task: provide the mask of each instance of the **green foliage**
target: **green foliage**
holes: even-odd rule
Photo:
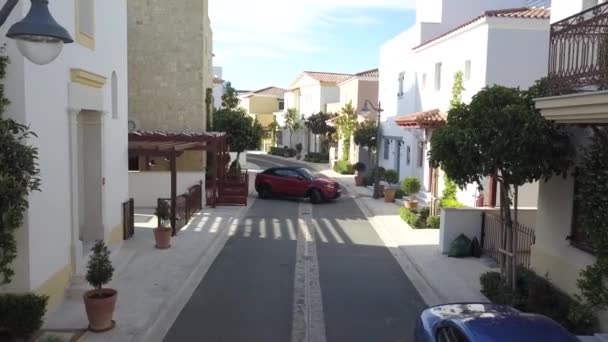
[[[350,140],[358,124],[355,109],[352,104],[352,101],[349,101],[341,110],[341,114],[336,121],[336,125],[339,136],[343,143],[342,148],[342,160],[349,162],[350,148]]]
[[[27,338],[40,329],[42,326],[48,300],[48,296],[32,294],[0,294],[0,331],[6,331],[16,338]]]
[[[465,205],[457,200],[455,199],[447,198],[443,198],[440,203],[440,207],[445,208],[461,208],[465,207]]]
[[[329,154],[325,153],[321,153],[311,152],[305,156],[304,160],[308,162],[319,163],[329,163]]]
[[[409,177],[405,179],[404,179],[402,183],[401,188],[406,194],[407,195],[413,195],[419,192],[421,188],[421,184],[417,177]]]
[[[320,112],[309,117],[308,117],[304,124],[313,134],[317,135],[326,136],[335,132],[337,128],[327,125],[327,121],[331,119],[337,115],[332,114]]]
[[[411,228],[416,229],[423,229],[427,228],[428,211],[418,211],[413,209],[409,209],[404,207],[399,207],[399,214],[402,220],[406,222]]]
[[[296,146],[296,151],[299,153],[301,153],[303,149],[303,147],[302,143],[297,143]]]
[[[98,240],[92,249],[92,254],[88,262],[87,267],[86,279],[89,284],[97,290],[99,298],[102,296],[102,287],[110,282],[112,278],[114,270],[110,258],[110,252],[103,240]]]
[[[280,128],[277,120],[275,115],[273,115],[273,121],[269,124],[268,129],[268,131],[270,135],[271,145],[272,147],[276,146],[277,142],[277,132],[279,128]]]
[[[396,189],[395,198],[397,199],[401,199],[405,196],[406,196],[405,192],[399,188],[400,189]]]
[[[518,290],[514,292],[503,283],[500,273],[496,272],[484,273],[480,278],[481,292],[494,303],[510,305],[523,312],[542,314],[556,321],[575,334],[583,335],[593,333],[597,325],[597,321],[589,307],[568,296],[554,287],[547,278],[540,277],[530,270],[519,268],[517,274]]]
[[[584,150],[582,159],[576,170],[576,201],[579,221],[582,227],[589,236],[589,241],[597,261],[582,271],[578,283],[583,299],[597,309],[608,309],[608,289],[606,285],[605,276],[608,272],[608,195],[608,171],[608,132],[607,128],[595,128],[591,144]]]
[[[166,227],[170,226],[170,212],[171,214],[170,204],[165,200],[159,200],[157,204],[157,208],[155,210],[155,214],[158,218],[158,221],[159,227]]]
[[[450,102],[450,109],[458,107],[462,102],[462,94],[465,89],[464,86],[464,76],[462,71],[457,71],[454,75],[454,79],[452,91],[452,98]]]
[[[366,167],[365,163],[361,162],[356,162],[353,167],[355,171],[359,172],[360,173],[365,172],[366,168]]]
[[[363,147],[367,147],[372,150],[375,150],[377,143],[377,134],[378,130],[375,122],[366,121],[356,127],[358,128],[355,131],[353,136],[355,144]]]
[[[37,342],[66,342],[62,337],[55,335],[50,335],[52,336],[48,336],[42,337],[43,338],[37,340]]]
[[[294,108],[289,108],[286,114],[285,115],[285,128],[289,129],[290,135],[290,148],[292,145],[292,137],[294,133],[295,132],[300,129],[302,125],[301,126],[300,118],[298,114],[298,111]]]
[[[438,229],[440,228],[440,216],[431,216],[427,218],[427,228]]]
[[[399,176],[396,170],[392,170],[392,169],[386,171],[384,177],[386,182],[392,185],[393,184],[395,184],[399,182]]]
[[[450,179],[446,176],[445,178],[444,176],[444,188],[442,196],[443,199],[450,200],[456,200],[457,192],[457,186],[455,182]]]
[[[237,109],[240,102],[237,91],[232,86],[230,82],[227,82],[225,87],[225,91],[221,98],[222,98],[222,102],[221,107],[222,110],[233,110]]]
[[[338,161],[336,161],[333,168],[335,172],[345,175],[350,175],[356,173],[353,171],[355,171],[352,165],[346,161],[342,160]]]
[[[2,114],[9,103],[4,94],[5,86],[1,83],[0,88],[0,278],[0,285],[10,283],[14,275],[13,262],[17,255],[17,246],[14,236],[15,231],[22,225],[25,213],[28,207],[27,196],[32,192],[40,189],[39,169],[37,164],[38,156],[38,150],[29,144],[29,140],[37,136],[26,126],[8,118],[3,118]],[[7,56],[0,56],[0,80],[5,79],[8,60]],[[1,48],[0,52],[5,52]]]
[[[214,131],[226,132],[228,136],[228,144],[232,152],[242,153],[246,150],[256,150],[260,145],[264,135],[264,130],[261,124],[246,113],[245,109],[239,108],[230,109],[223,108],[216,112],[214,119]]]
[[[296,150],[294,149],[289,148],[271,147],[269,154],[284,157],[288,157],[290,158],[295,156],[296,154]]]

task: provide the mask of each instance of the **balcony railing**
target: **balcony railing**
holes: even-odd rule
[[[549,58],[548,91],[550,95],[559,95],[591,91],[608,90],[608,3],[603,3],[551,25],[551,32]]]

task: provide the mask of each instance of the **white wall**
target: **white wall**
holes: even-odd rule
[[[135,208],[156,208],[158,198],[171,198],[171,181],[170,172],[147,172],[131,171],[129,174],[129,196],[134,199]],[[204,180],[205,176],[204,172],[178,172],[177,177],[177,196],[187,192],[188,188]]]
[[[24,290],[36,288],[70,262],[71,227],[69,135],[68,114],[68,89],[71,68],[81,68],[107,77],[108,81],[103,90],[103,108],[108,112],[103,115],[103,136],[106,143],[103,148],[104,205],[105,209],[104,224],[106,231],[121,224],[121,203],[128,199],[127,119],[127,49],[126,2],[122,0],[96,1],[95,42],[96,46],[94,51],[75,43],[66,45],[60,57],[50,65],[38,66],[24,60],[18,52],[14,41],[4,37],[6,30],[15,22],[23,17],[29,9],[30,2],[21,1],[1,30],[1,43],[7,43],[7,53],[11,60],[6,82],[7,92],[11,105],[6,114],[30,125],[39,137],[30,141],[39,149],[39,162],[42,180],[42,191],[31,195],[26,227],[20,230],[20,258],[28,258],[29,269],[19,268],[17,276]],[[49,8],[54,18],[74,36],[75,24],[74,1],[50,1]],[[113,119],[111,115],[111,74],[116,70],[118,85],[118,119]],[[26,247],[30,255],[24,255]]]
[[[456,208],[442,208],[441,213],[440,240],[439,243],[440,252],[446,255],[449,251],[450,245],[459,235],[463,234],[471,240],[476,237],[480,242],[481,234],[482,212],[478,209]]]
[[[561,20],[581,12],[604,1],[600,0],[552,0],[551,7],[551,22],[553,23]]]

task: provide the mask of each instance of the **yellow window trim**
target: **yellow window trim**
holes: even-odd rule
[[[93,50],[95,49],[95,38],[88,35],[80,31],[80,23],[79,8],[79,4],[80,0],[75,0],[75,6],[76,38],[76,42],[81,45],[90,49]],[[95,6],[93,6],[93,14],[92,18],[93,22],[93,31],[95,26]],[[92,33],[95,34],[95,32]]]
[[[80,84],[96,88],[101,88],[106,84],[107,78],[103,76],[81,69],[71,69],[70,72],[71,81]]]

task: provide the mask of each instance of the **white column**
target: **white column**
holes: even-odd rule
[[[73,269],[73,274],[77,274],[84,270],[83,249],[83,245],[79,235],[80,228],[79,217],[79,202],[78,147],[78,119],[80,109],[68,108],[69,121],[70,171],[70,176],[71,182],[70,186],[71,210],[71,262]]]

